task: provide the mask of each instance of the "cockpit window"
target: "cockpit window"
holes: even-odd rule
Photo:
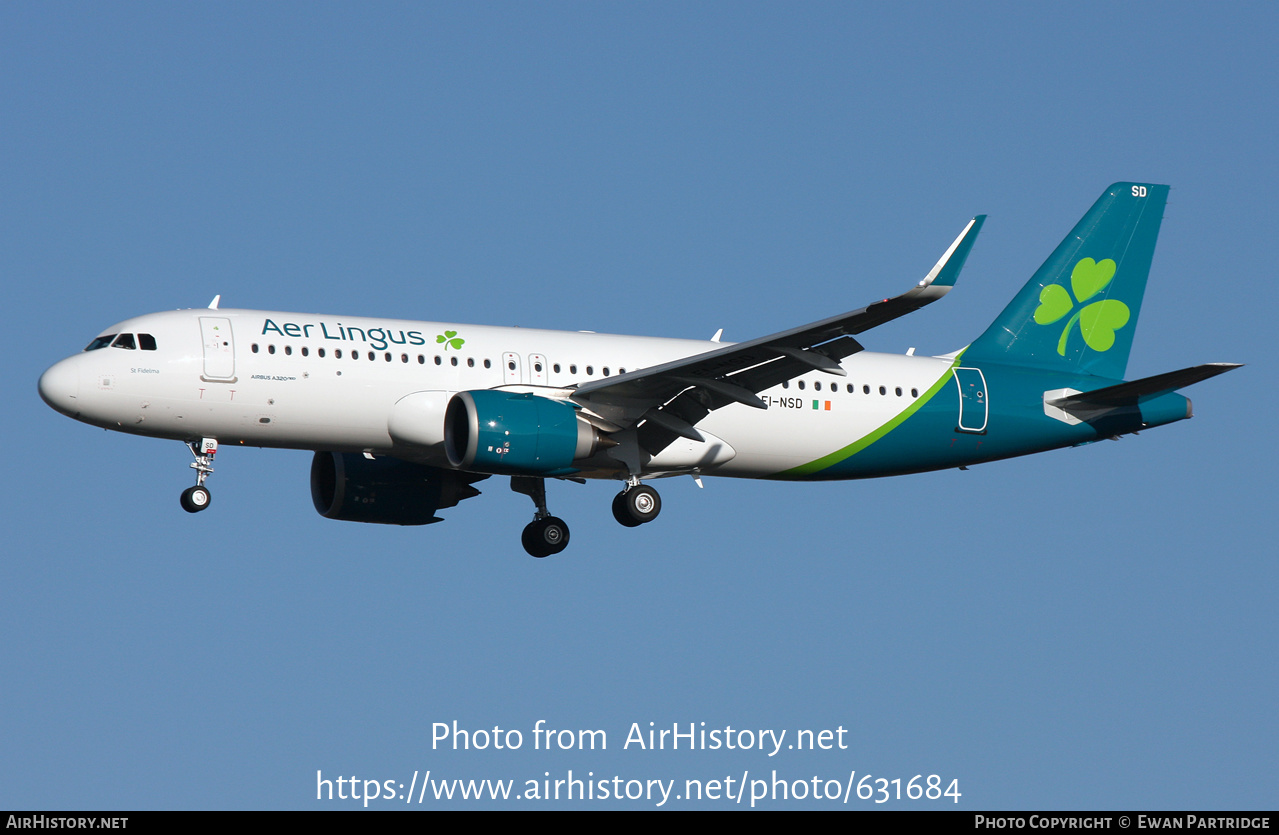
[[[91,351],[107,347],[115,338],[117,334],[110,334],[108,335],[100,336],[93,340],[85,349],[85,351]]]
[[[132,334],[124,333],[116,337],[111,347],[132,350],[136,349],[134,338]]]
[[[145,351],[153,351],[157,350],[157,344],[153,335],[144,333],[140,333],[138,336],[139,347]]]

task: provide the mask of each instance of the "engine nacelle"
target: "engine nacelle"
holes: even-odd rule
[[[437,510],[455,506],[459,501],[480,494],[469,482],[485,478],[388,458],[370,459],[355,453],[315,452],[310,477],[312,499],[317,512],[328,518],[347,521],[405,525],[423,525],[443,520],[434,515]]]
[[[464,470],[507,475],[563,475],[575,472],[572,462],[592,456],[600,442],[598,430],[578,417],[576,408],[569,403],[530,394],[493,390],[459,392],[450,400],[445,417],[444,446],[450,464]]]

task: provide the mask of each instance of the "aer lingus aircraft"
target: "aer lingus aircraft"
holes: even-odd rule
[[[865,478],[952,468],[1111,438],[1191,417],[1191,402],[1175,390],[1239,366],[1206,364],[1128,382],[1123,379],[1169,187],[1121,182],[1109,187],[987,330],[962,351],[935,357],[866,352],[857,335],[939,299],[952,288],[985,218],[974,217],[929,273],[906,293],[851,312],[741,343],[687,340],[218,308],[164,312],[133,318],[106,329],[81,352],[54,365],[39,380],[40,395],[55,410],[96,427],[185,442],[195,457],[196,483],[181,494],[182,508],[195,513],[211,504],[206,483],[217,448],[228,444],[312,450],[311,491],[316,510],[331,519],[409,525],[438,522],[436,512],[480,493],[472,484],[493,475],[510,476],[512,489],[531,496],[537,511],[521,537],[526,550],[537,558],[560,552],[569,543],[569,527],[547,510],[545,479],[611,479],[623,484],[612,505],[617,521],[631,527],[655,520],[662,502],[648,480],[680,474],[802,481]]]

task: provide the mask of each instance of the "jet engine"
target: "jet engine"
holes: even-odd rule
[[[576,472],[572,462],[591,457],[602,442],[607,442],[592,425],[579,418],[573,404],[530,394],[493,390],[462,391],[451,398],[445,415],[444,446],[450,465],[466,470],[506,475],[554,476]]]
[[[322,516],[338,520],[401,525],[422,525],[443,521],[434,515],[437,510],[452,507],[462,500],[481,493],[470,484],[488,476],[459,473],[390,458],[370,459],[356,453],[315,452],[312,462],[310,480],[313,505]]]

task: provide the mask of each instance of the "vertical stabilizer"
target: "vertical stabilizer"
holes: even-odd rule
[[[1136,183],[1117,183],[1109,187],[995,321],[964,353],[965,365],[987,361],[1031,366],[1123,379],[1168,192],[1168,186]]]

